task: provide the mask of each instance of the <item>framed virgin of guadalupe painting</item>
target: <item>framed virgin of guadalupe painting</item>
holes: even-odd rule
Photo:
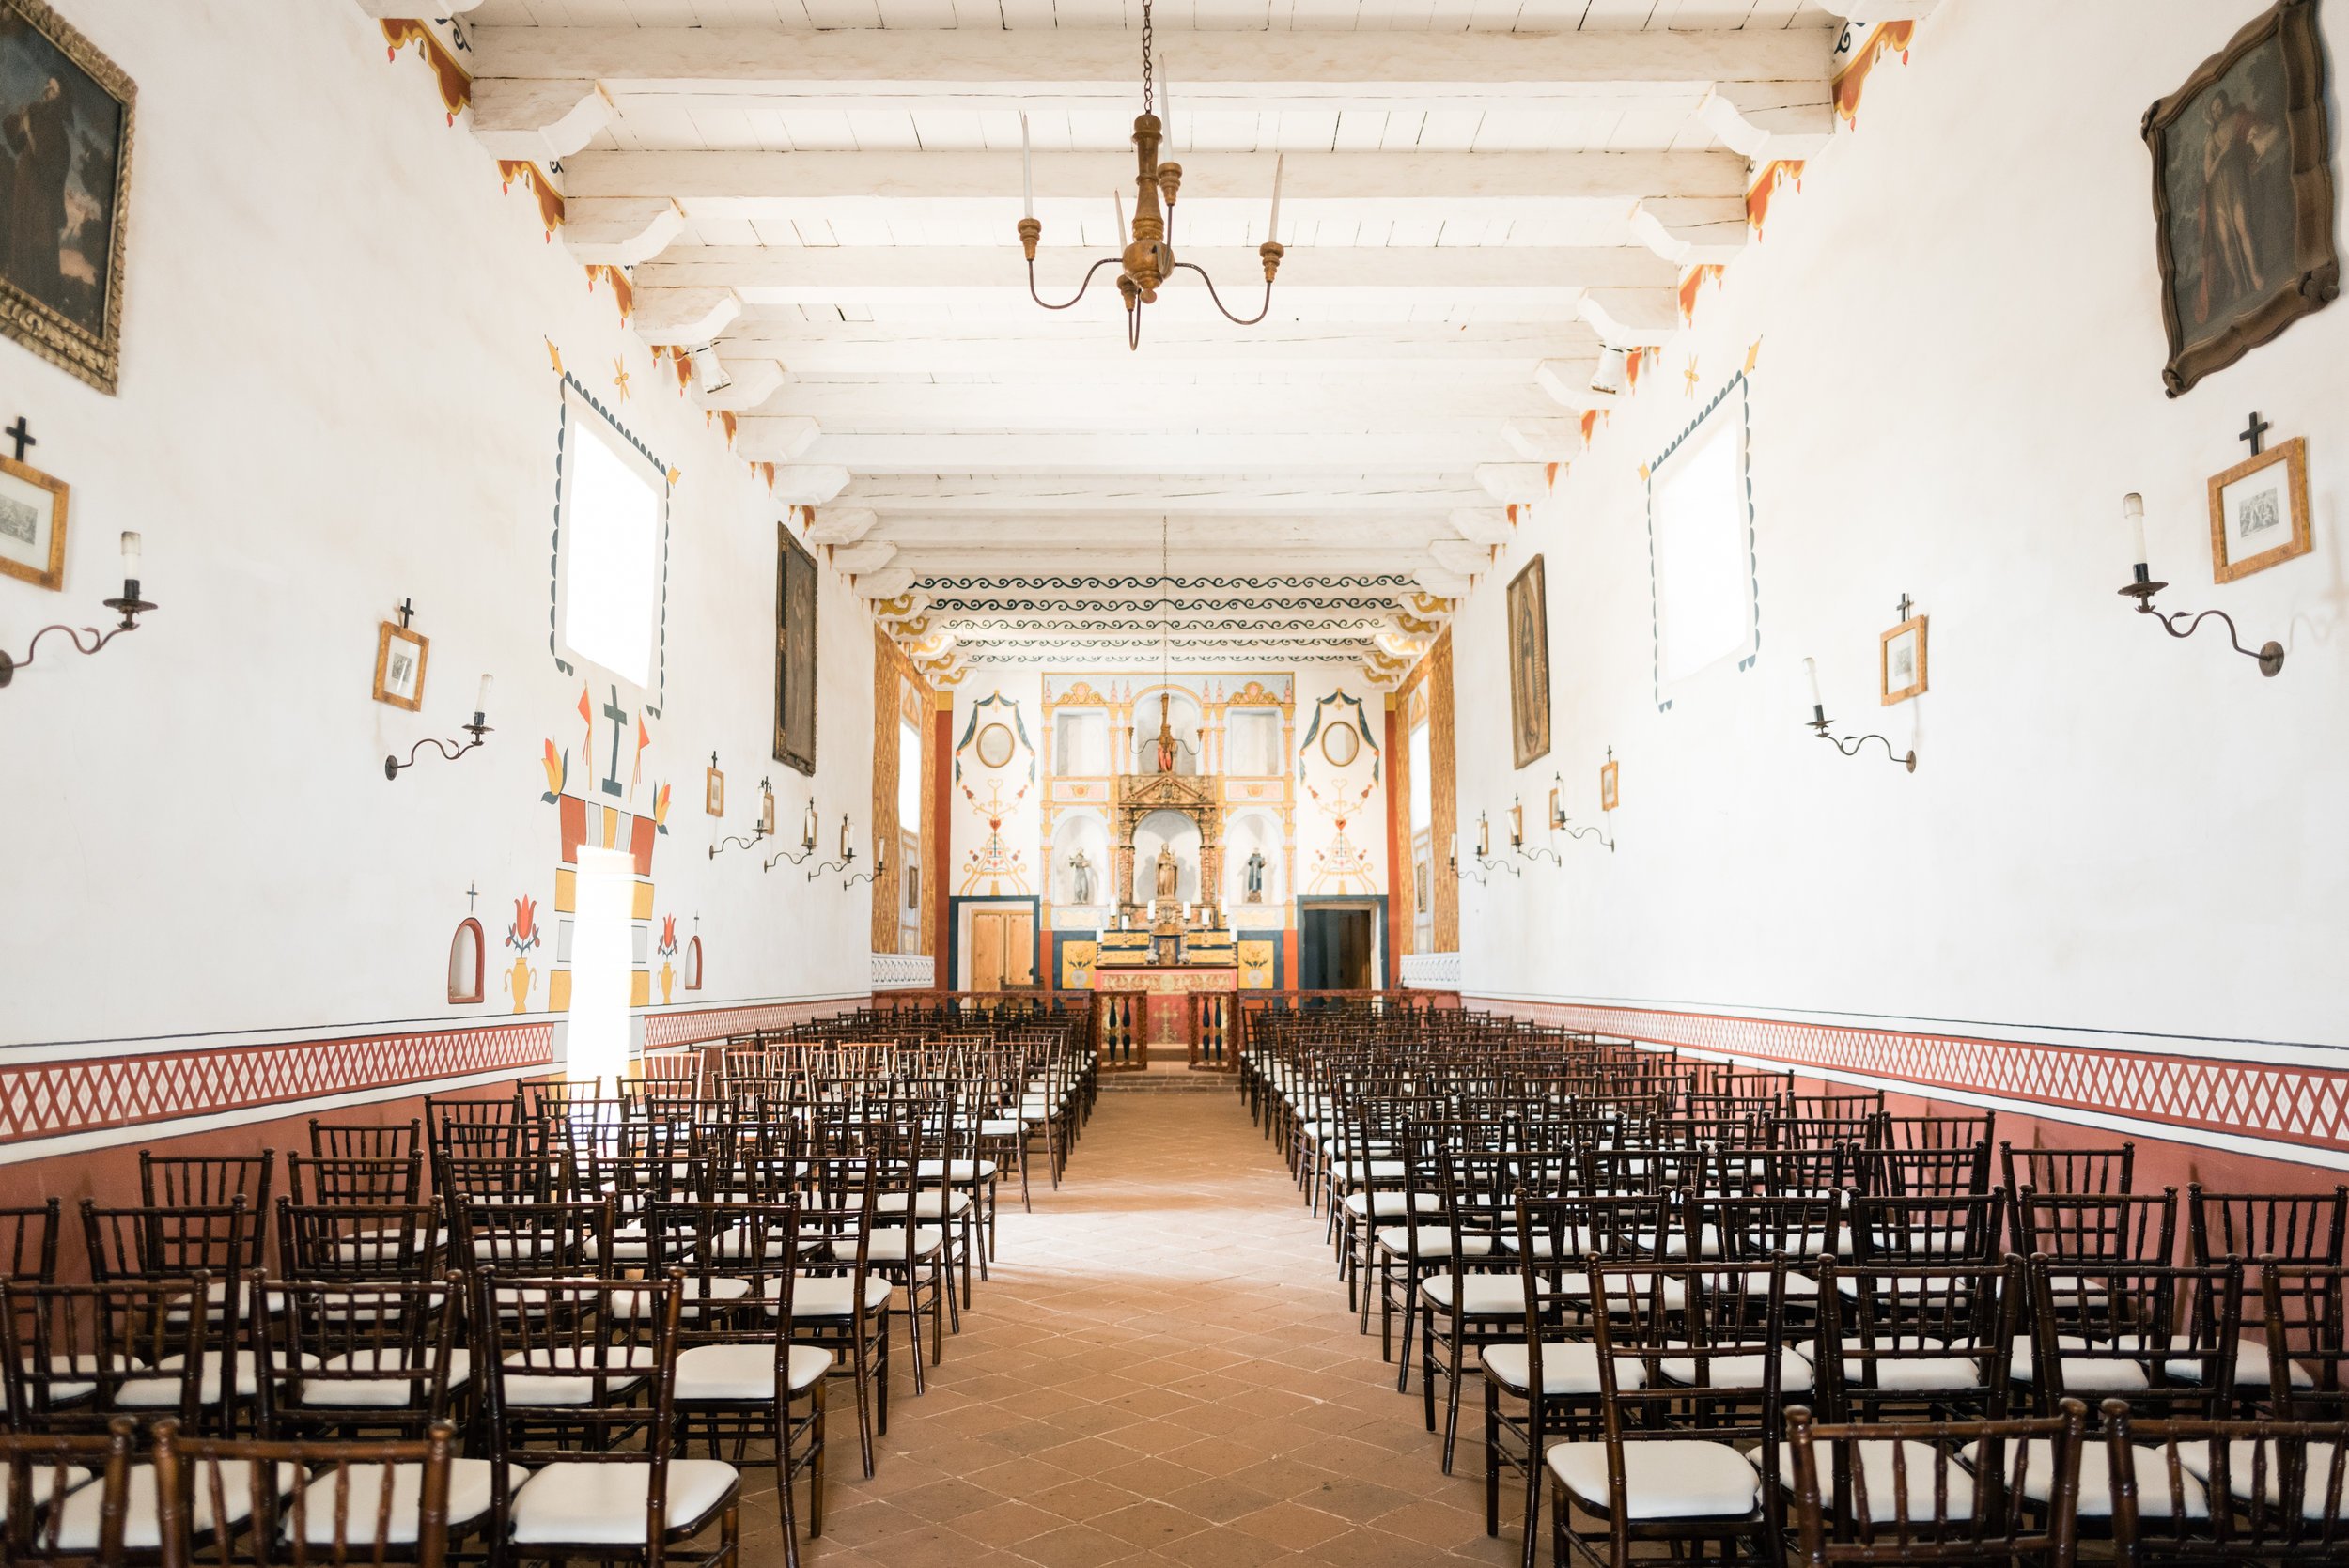
[[[788,520],[778,522],[777,608],[773,758],[812,778],[816,770],[817,627],[817,582],[816,560],[791,535]]]
[[[1544,558],[1536,554],[1509,583],[1506,595],[1514,766],[1520,769],[1549,752],[1551,744],[1549,676]]]
[[[0,332],[109,395],[117,391],[125,241],[124,206],[132,154],[135,87],[126,75],[42,0],[0,0]]]
[[[2198,69],[2181,88],[2147,110],[2141,130],[2152,155],[2162,307],[2170,354],[2162,379],[2173,397],[2331,302],[2339,288],[2323,67],[2313,0],[2280,0]]]

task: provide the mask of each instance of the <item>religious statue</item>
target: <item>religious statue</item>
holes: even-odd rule
[[[1090,861],[1082,850],[1079,849],[1071,858],[1068,863],[1072,875],[1074,902],[1079,905],[1090,905],[1094,900],[1093,869]]]
[[[1266,859],[1261,850],[1252,850],[1245,863],[1245,888],[1247,903],[1258,903],[1262,901],[1264,891],[1264,876],[1267,864]]]
[[[1172,903],[1176,899],[1179,866],[1170,845],[1159,850],[1156,859],[1155,886],[1156,896],[1159,901]]]
[[[1171,724],[1169,694],[1161,693],[1161,726],[1157,740],[1157,771],[1163,774],[1174,772],[1177,745]],[[1172,896],[1170,890],[1164,895]]]

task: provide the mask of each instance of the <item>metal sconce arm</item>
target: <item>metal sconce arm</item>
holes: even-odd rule
[[[2191,637],[2204,620],[2215,617],[2225,624],[2234,652],[2254,660],[2263,676],[2272,677],[2279,674],[2285,660],[2285,650],[2279,642],[2271,640],[2256,650],[2246,647],[2230,614],[2217,608],[2189,615],[2187,612],[2164,613],[2156,610],[2152,601],[2155,595],[2169,586],[2168,582],[2151,581],[2144,566],[2138,567],[2138,580],[2117,591],[2123,596],[2137,599],[2136,612],[2153,617],[2171,638],[2182,640]],[[2180,629],[2181,621],[2187,623]]]
[[[396,780],[401,770],[417,765],[419,754],[426,746],[435,747],[445,759],[453,761],[484,744],[483,737],[492,728],[481,721],[481,716],[476,714],[474,722],[462,726],[472,738],[460,745],[428,737],[414,744],[407,760],[403,763],[394,755],[386,755],[384,772],[387,780]]]

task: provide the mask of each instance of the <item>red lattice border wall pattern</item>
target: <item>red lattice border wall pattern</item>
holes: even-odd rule
[[[1839,1026],[1719,1014],[1469,997],[1466,1004],[1619,1037],[1828,1073],[1859,1075],[1908,1084],[2141,1120],[2171,1126],[2349,1155],[2349,1072],[2307,1066]]]

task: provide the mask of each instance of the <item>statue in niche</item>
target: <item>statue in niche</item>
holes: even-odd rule
[[[1177,751],[1177,743],[1171,725],[1169,694],[1161,693],[1161,726],[1157,738],[1157,772],[1167,774],[1174,771]],[[1163,894],[1172,897],[1171,890]]]
[[[1245,886],[1246,901],[1252,904],[1263,902],[1264,877],[1267,862],[1261,850],[1252,850],[1245,863]]]
[[[1079,905],[1088,905],[1094,902],[1094,883],[1092,864],[1083,851],[1080,848],[1071,858],[1068,863],[1072,875],[1074,902]]]
[[[1156,898],[1161,902],[1172,903],[1177,900],[1177,883],[1179,865],[1171,846],[1162,846],[1156,855],[1155,886]]]

